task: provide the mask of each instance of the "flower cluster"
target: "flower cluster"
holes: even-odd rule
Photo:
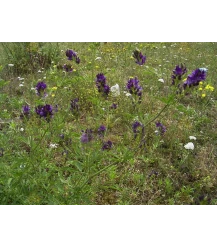
[[[186,78],[188,79],[184,82],[183,86],[184,90],[187,86],[191,87],[194,86],[198,86],[200,82],[205,80],[207,75],[207,69],[205,68],[199,68],[192,71],[192,73]]]
[[[136,50],[133,52],[133,57],[137,60],[135,62],[140,65],[143,65],[144,64],[146,60],[146,56],[143,55],[140,51]]]
[[[47,87],[46,82],[45,84],[42,80],[41,82],[38,82],[35,88],[36,90],[37,95],[41,96],[41,95],[43,92],[45,97],[46,95],[45,90]]]
[[[166,133],[166,128],[162,123],[158,122],[154,123],[156,124],[156,126],[159,130],[161,135],[164,135],[165,131]]]
[[[134,94],[139,96],[140,100],[141,100],[142,91],[142,87],[139,84],[139,79],[138,81],[137,77],[133,78],[131,78],[129,79],[127,84],[126,87],[130,94]]]
[[[80,139],[80,140],[82,143],[86,143],[90,142],[93,138],[93,133],[92,129],[86,129],[84,132],[82,129],[82,135]]]
[[[100,73],[96,75],[96,87],[98,88],[98,92],[105,94],[103,95],[108,95],[110,91],[110,87],[106,84],[106,78],[103,73]]]
[[[175,85],[175,83],[177,80],[181,80],[183,75],[187,72],[187,69],[182,63],[181,66],[177,65],[176,66],[174,70],[173,69],[173,73],[171,77],[172,79],[172,85]]]
[[[72,72],[73,70],[71,66],[72,65],[66,64],[65,65],[64,63],[63,68],[66,72]]]
[[[111,149],[112,145],[112,143],[109,139],[107,142],[104,142],[102,147],[101,150],[107,150]]]
[[[41,117],[39,118],[43,117],[44,118],[49,122],[53,115],[53,107],[51,105],[47,104],[43,106],[41,105],[39,105],[39,106],[35,108],[36,114],[37,114]]]
[[[75,61],[78,65],[80,63],[80,59],[77,55],[77,52],[74,51],[70,49],[67,49],[66,51],[66,55],[68,58],[68,60],[73,60],[71,59],[75,58]]]
[[[206,97],[206,93],[211,92],[212,92],[214,91],[214,87],[209,84],[207,84],[203,89],[203,82],[201,82],[203,81],[199,82],[199,86],[200,86],[198,90],[202,92],[201,98],[202,96],[202,98]]]
[[[135,121],[132,125],[133,133],[134,131],[134,140],[137,136],[137,135],[139,132],[138,128],[141,127],[142,128],[142,132],[144,135],[144,125],[137,121]]]
[[[103,125],[101,125],[98,129],[98,133],[100,137],[103,137],[106,130],[106,127]]]
[[[78,103],[79,99],[77,98],[73,99],[75,100],[71,100],[70,109],[72,112],[77,113],[79,109],[79,107]]]
[[[29,117],[30,115],[30,109],[29,105],[24,105],[22,108],[22,114],[20,116],[21,118],[25,117]]]

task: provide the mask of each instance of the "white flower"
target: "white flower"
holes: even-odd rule
[[[130,93],[126,93],[127,98],[128,96],[132,96],[131,95]]]
[[[20,128],[20,131],[23,132],[24,130],[24,128]]]
[[[120,88],[118,84],[115,85],[111,87],[111,91],[113,96],[119,96],[120,94]]]
[[[23,78],[18,77],[19,81],[21,81],[25,79]]]
[[[41,73],[41,70],[39,70],[38,73]]]
[[[164,83],[164,79],[158,79],[158,81]]]
[[[19,87],[22,87],[25,86],[21,83],[20,85],[19,83]]]
[[[45,79],[46,79],[46,77],[46,76],[42,78]]]
[[[49,147],[52,148],[57,148],[58,144],[53,144],[51,143]]]
[[[163,46],[164,50],[166,47],[167,46]]]
[[[192,136],[189,136],[189,139],[192,140],[196,140],[196,137]]]
[[[94,60],[101,60],[101,57],[98,57]]]
[[[13,67],[15,65],[13,64],[8,64],[9,67]]]
[[[191,142],[188,143],[184,146],[186,150],[187,149],[190,150],[188,149],[193,150],[194,150],[194,144]]]

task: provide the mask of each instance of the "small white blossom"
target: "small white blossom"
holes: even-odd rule
[[[196,137],[192,136],[189,136],[189,139],[192,140],[196,140]]]
[[[42,78],[45,79],[46,79],[46,77],[46,76]]]
[[[101,60],[101,57],[98,57],[94,60]]]
[[[164,83],[164,79],[158,79],[158,81]]]
[[[13,67],[15,65],[13,64],[8,64],[9,67]]]
[[[120,94],[120,88],[118,84],[115,85],[111,87],[111,91],[113,96],[119,96]]]
[[[131,95],[130,93],[126,93],[127,98],[128,96],[132,96]]]
[[[19,81],[20,81],[24,80],[24,78],[18,77]]]
[[[20,128],[20,131],[23,132],[24,130],[24,128]]]
[[[163,46],[164,50],[166,47],[167,46]]]
[[[39,70],[38,73],[41,73],[41,70]]]
[[[184,147],[186,149],[190,150],[194,150],[194,144],[191,142],[187,143]]]
[[[21,83],[20,85],[19,83],[19,87],[22,87],[25,86]]]
[[[52,143],[48,146],[51,148],[57,148],[58,144],[52,144]]]

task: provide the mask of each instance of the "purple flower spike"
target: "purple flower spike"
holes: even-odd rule
[[[172,78],[172,82],[173,86],[175,84],[175,80],[181,80],[183,75],[187,72],[187,69],[182,63],[181,66],[177,65],[173,71],[173,73],[171,77]]]
[[[38,82],[35,88],[36,88],[37,94],[37,95],[41,95],[41,93],[43,93],[47,87],[46,83],[45,83],[41,81],[42,82]]]
[[[40,116],[40,118],[42,117],[49,122],[53,115],[53,109],[51,105],[47,104],[43,106],[41,105],[39,105],[39,106],[35,108],[36,113]]]
[[[102,125],[98,128],[98,132],[99,136],[104,136],[105,130],[106,132],[106,127],[103,125]]]
[[[143,55],[140,51],[136,50],[133,52],[133,57],[137,60],[135,62],[140,65],[143,65],[144,64],[146,60],[146,56]]]
[[[103,95],[108,95],[110,91],[110,85],[109,87],[106,83],[106,78],[103,73],[99,73],[98,75],[97,73],[96,80],[96,87],[98,88],[98,92],[101,92],[105,94]]]
[[[66,51],[66,55],[68,58],[68,60],[72,60],[72,58],[77,56],[77,53],[70,49],[67,49]]]
[[[112,109],[117,109],[117,104],[113,103],[110,107]]]
[[[198,86],[200,81],[204,81],[206,79],[207,75],[207,70],[204,70],[204,68],[199,68],[192,71],[192,72],[187,78],[187,79],[184,83],[183,85],[184,89],[188,86],[190,87],[193,86]]]
[[[67,72],[72,72],[73,70],[71,66],[71,65],[64,64],[63,69]]]
[[[28,105],[24,105],[22,108],[23,112],[23,115],[28,116],[30,113],[30,107]]]
[[[106,78],[103,73],[99,73],[98,75],[97,73],[96,79],[96,83],[99,83],[103,85],[106,83]]]
[[[80,139],[80,140],[82,143],[86,143],[90,142],[93,138],[92,131],[91,129],[86,129],[86,130],[81,132],[84,133],[82,135]]]
[[[71,104],[69,105],[71,105],[70,109],[72,112],[76,112],[77,113],[79,109],[79,107],[78,103],[79,99],[77,98],[73,99],[75,100],[71,100]]]
[[[141,127],[142,129],[142,133],[144,137],[144,125],[137,121],[136,121],[132,124],[132,128],[134,133],[134,140],[137,136],[137,135],[139,132],[138,128]]]
[[[129,79],[127,84],[126,87],[130,94],[134,94],[139,96],[140,100],[141,100],[142,91],[142,87],[139,84],[139,79],[138,81],[137,77],[133,78],[131,78]]]
[[[156,127],[159,128],[161,135],[164,135],[165,131],[166,133],[166,128],[162,123],[158,122],[156,122]]]
[[[112,143],[109,139],[106,143],[105,141],[101,149],[102,150],[106,150],[111,149],[113,144]]]

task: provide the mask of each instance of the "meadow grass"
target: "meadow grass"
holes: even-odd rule
[[[216,69],[217,59],[217,43],[112,43],[97,42],[93,43],[0,43],[0,204],[38,204],[88,205],[109,204],[116,205],[217,204],[217,159],[217,123],[216,119],[217,109],[217,73]],[[208,68],[206,79],[198,85],[182,89],[178,84],[182,85],[187,77],[197,68]],[[121,94],[105,93],[96,87],[96,78],[100,72],[106,77],[106,82],[110,87],[119,84]],[[186,65],[187,73],[173,85],[171,76],[176,65]],[[126,88],[128,80],[138,78],[141,88],[141,95]],[[143,65],[136,64],[132,54],[136,49],[147,57]],[[41,117],[35,110],[42,111],[39,106],[52,105],[52,115]],[[66,55],[67,48],[75,51],[80,59],[80,64],[68,59]],[[36,85],[43,81],[47,87],[36,92]],[[186,149],[185,145],[191,141],[194,145],[194,150]],[[23,112],[23,106],[29,106],[30,110]],[[194,136],[197,140],[191,140],[188,136]],[[106,130],[99,130],[102,125]],[[136,121],[139,126],[134,126]]]

